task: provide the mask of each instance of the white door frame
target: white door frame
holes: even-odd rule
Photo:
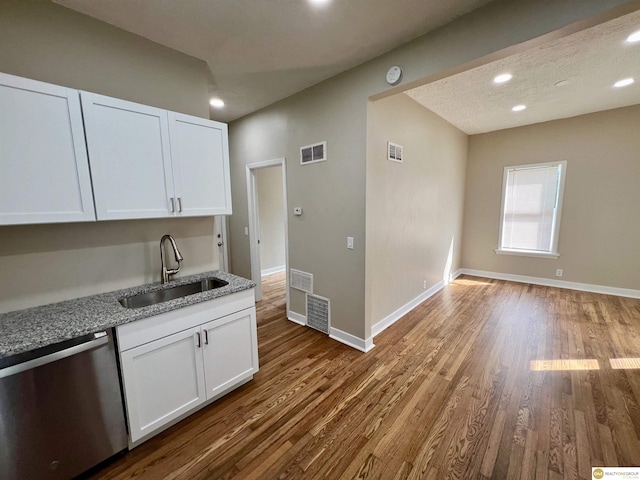
[[[284,157],[246,165],[246,172],[248,203],[249,225],[249,235],[251,262],[251,269],[252,279],[256,284],[255,294],[257,302],[262,299],[261,271],[260,263],[259,238],[256,179],[255,174],[257,170],[270,167],[281,166],[282,171],[283,191],[284,224],[286,287],[286,312],[288,318],[290,305],[289,298],[289,261],[288,238],[288,217],[286,159]]]
[[[226,272],[229,272],[228,258],[229,258],[227,235],[227,223],[228,217],[224,215],[214,216],[214,244],[215,242],[214,251],[216,248],[219,256],[219,270]]]

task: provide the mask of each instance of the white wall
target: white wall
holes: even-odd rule
[[[405,95],[400,94],[370,103],[368,119],[367,187],[367,248],[366,257],[367,313],[368,324],[374,325],[430,288],[449,281],[451,274],[460,268],[460,258],[467,149],[467,135]],[[387,141],[403,145],[404,163],[387,161]]]
[[[285,238],[282,166],[255,169],[259,216],[260,236],[260,266],[263,271],[285,266]]]
[[[208,117],[207,65],[201,61],[44,0],[7,0],[0,3],[0,71],[42,81],[90,91],[198,116]],[[172,220],[154,220],[0,227],[0,266],[0,312],[18,309],[160,280],[159,240],[166,232],[174,235],[185,258],[183,265],[185,274],[218,268],[218,257],[213,246],[213,217]]]

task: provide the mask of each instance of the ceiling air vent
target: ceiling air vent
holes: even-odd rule
[[[328,299],[316,295],[306,294],[306,303],[307,325],[315,329],[327,334],[329,333],[330,307],[330,303]]]
[[[327,160],[326,151],[326,146],[327,142],[325,141],[310,145],[300,148],[300,161],[301,165],[305,165],[319,162]]]
[[[309,293],[313,293],[313,274],[293,269],[290,269],[290,279],[291,287]]]
[[[388,143],[388,160],[400,163],[404,162],[403,161],[403,146],[389,142]]]

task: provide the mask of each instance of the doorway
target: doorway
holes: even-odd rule
[[[286,162],[284,158],[270,160],[246,165],[249,219],[249,235],[252,279],[256,284],[255,294],[258,301],[262,300],[262,275],[277,272],[284,270],[286,278],[286,300],[287,316],[289,316],[288,221],[286,169]],[[276,208],[280,208],[280,212],[274,212]],[[261,242],[263,235],[265,242]]]

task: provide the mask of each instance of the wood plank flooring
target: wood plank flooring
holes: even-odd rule
[[[104,467],[91,478],[100,479],[459,479],[591,479],[591,466],[640,466],[640,300],[462,276],[375,338],[376,347],[368,355],[349,348],[316,331],[292,323],[285,318],[284,275],[271,276],[264,284],[264,300],[258,304],[260,370],[253,381]],[[616,365],[628,368],[612,368],[610,359],[619,359]]]

